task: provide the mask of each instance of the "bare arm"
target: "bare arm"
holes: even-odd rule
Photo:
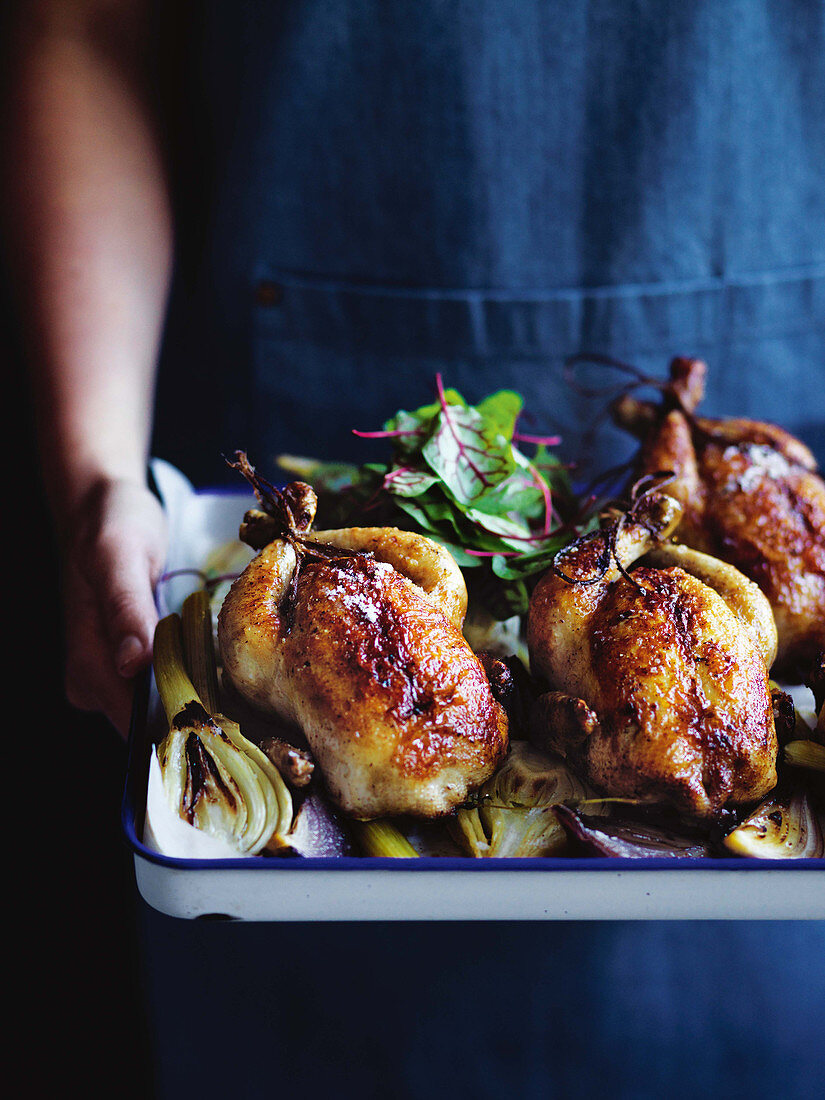
[[[32,371],[45,483],[64,553],[69,697],[79,706],[104,710],[122,731],[128,718],[129,677],[148,660],[154,615],[151,590],[165,553],[163,518],[145,483],[156,364],[171,267],[172,228],[160,147],[154,131],[145,63],[148,48],[145,0],[31,0],[21,6],[11,99],[13,135],[9,185],[14,264]]]

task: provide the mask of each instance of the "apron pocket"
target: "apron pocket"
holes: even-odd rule
[[[701,356],[709,363],[708,392],[701,410],[708,415],[739,415],[776,421],[817,447],[825,422],[825,267],[736,279],[546,292],[421,289],[314,279],[272,269],[262,271],[256,283],[253,331],[254,438],[261,462],[281,452],[367,462],[376,450],[352,435],[352,429],[375,430],[399,408],[413,408],[432,400],[436,373],[473,403],[497,388],[513,388],[523,394],[529,431],[562,434],[561,456],[597,468],[623,461],[633,450],[633,442],[604,422],[594,438],[586,434],[604,403],[575,392],[562,377],[565,357],[582,351],[613,355],[660,379],[673,355]]]

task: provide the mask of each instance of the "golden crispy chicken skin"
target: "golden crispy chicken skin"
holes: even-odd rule
[[[759,585],[771,603],[779,635],[776,672],[787,675],[802,674],[825,645],[825,483],[817,473],[814,457],[804,444],[774,425],[739,418],[723,420],[698,417],[694,411],[703,396],[706,365],[698,359],[674,359],[661,406],[625,396],[613,405],[614,419],[642,440],[634,476],[671,469],[678,477],[666,490],[681,502],[685,511],[676,539],[734,565]]]
[[[266,545],[232,586],[219,615],[219,644],[226,674],[240,693],[257,706],[298,724],[303,730],[333,798],[346,811],[362,820],[401,813],[429,817],[448,813],[491,775],[508,751],[508,718],[493,695],[483,667],[460,633],[467,598],[462,576],[450,555],[429,540],[395,529],[356,529],[312,533],[302,546],[340,547],[343,555],[306,559],[293,582],[299,554],[288,540],[278,539]]]
[[[713,559],[681,555],[679,564],[668,564],[665,537],[679,519],[679,505],[665,496],[652,496],[616,534],[613,557],[606,563],[604,533],[598,532],[573,544],[556,559],[560,570],[547,572],[533,591],[527,622],[531,669],[553,689],[539,699],[531,718],[531,737],[545,747],[563,754],[604,794],[668,803],[690,816],[705,817],[719,812],[725,805],[755,801],[775,786],[777,745],[766,661],[775,647],[769,605],[756,586],[721,562],[720,592],[713,587]],[[640,563],[626,576],[632,562],[660,545],[663,567]]]

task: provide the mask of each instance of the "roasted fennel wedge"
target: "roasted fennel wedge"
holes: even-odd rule
[[[542,752],[525,741],[512,741],[509,757],[499,770],[479,790],[476,805],[459,810],[452,824],[453,836],[471,856],[480,857],[528,858],[563,854],[567,846],[567,834],[556,817],[554,807],[567,802],[578,803],[591,797],[588,789],[570,770],[561,758]]]
[[[205,632],[204,606],[208,615],[208,606],[197,593],[183,605],[184,631],[180,615],[172,614],[161,619],[155,631],[154,652],[155,678],[170,730],[158,748],[158,757],[167,801],[181,819],[249,855],[280,851],[285,845],[284,837],[292,823],[292,800],[282,777],[258,747],[243,736],[237,723],[218,713],[213,691],[214,675],[211,633]],[[191,666],[209,705],[209,710],[195,686],[184,656],[184,632],[186,636]]]
[[[279,846],[282,833],[291,828],[293,820],[293,804],[288,785],[278,768],[264,750],[243,735],[239,723],[220,712],[217,667],[214,644],[214,625],[212,604],[205,590],[196,590],[184,601],[181,611],[184,658],[195,688],[215,722],[238,750],[250,758],[269,782],[261,784],[270,814],[277,813],[280,827],[269,846]],[[274,798],[278,808],[271,806]]]
[[[782,791],[776,790],[764,801],[735,829],[724,838],[724,846],[735,855],[763,859],[781,859],[820,858],[825,856],[825,842],[823,838],[823,815],[819,813],[808,792],[800,785],[795,784]]]

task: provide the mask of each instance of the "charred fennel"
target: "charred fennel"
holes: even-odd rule
[[[502,767],[479,790],[476,806],[460,809],[452,823],[453,837],[474,857],[528,858],[563,854],[567,846],[567,833],[558,820],[554,809],[564,802],[579,803],[591,794],[560,758],[544,753],[523,741],[512,741],[510,754]]]
[[[200,589],[191,593],[184,602],[181,609],[181,625],[185,665],[197,694],[210,715],[215,716],[219,710],[219,690],[214,645],[214,636],[210,598],[205,590]]]
[[[181,617],[174,613],[160,620],[155,631],[154,666],[156,683],[169,723],[169,732],[159,747],[158,755],[167,798],[173,810],[186,822],[235,846],[241,852],[252,855],[282,849],[292,821],[291,797],[280,775],[263,753],[242,735],[237,724],[219,714],[210,713],[195,686],[186,665],[183,636],[185,632],[195,677],[208,700],[211,692],[210,660],[214,662],[210,631],[208,648],[203,627],[203,602],[198,598],[185,604],[182,613],[187,625],[184,632]]]
[[[802,787],[794,786],[783,792],[777,790],[724,839],[724,846],[735,855],[762,859],[807,858],[822,858],[825,854],[825,842],[823,838],[823,822],[807,792]]]

